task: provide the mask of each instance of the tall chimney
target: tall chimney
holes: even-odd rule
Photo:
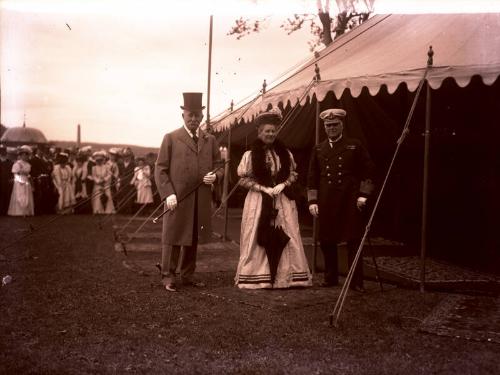
[[[78,149],[81,147],[81,127],[79,123],[77,126],[77,140],[76,145]]]

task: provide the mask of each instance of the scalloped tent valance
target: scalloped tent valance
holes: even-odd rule
[[[347,88],[353,97],[358,97],[365,86],[374,97],[385,84],[389,93],[393,93],[401,83],[405,83],[409,91],[415,91],[425,71],[429,46],[433,46],[434,54],[433,66],[427,77],[430,86],[435,90],[440,87],[444,79],[452,77],[461,88],[467,86],[473,76],[480,75],[485,85],[492,85],[500,74],[500,13],[480,13],[473,14],[376,15],[350,32],[337,39],[317,56],[304,64],[288,77],[267,91],[265,95],[255,101],[249,102],[231,112],[222,113],[212,119],[212,125],[216,131],[221,131],[238,121],[251,119],[255,114],[271,105],[276,106],[280,103],[296,104],[300,99],[315,96],[322,101],[330,91],[339,99]],[[309,87],[315,75],[316,63],[320,70],[321,80]]]

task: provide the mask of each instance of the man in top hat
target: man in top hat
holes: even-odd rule
[[[161,263],[162,281],[167,291],[176,291],[176,274],[181,246],[183,251],[180,263],[180,276],[182,284],[200,286],[201,283],[194,283],[193,276],[196,265],[197,244],[208,240],[211,236],[211,185],[223,176],[221,169],[216,173],[210,173],[222,164],[218,147],[215,137],[199,129],[203,116],[202,93],[183,93],[184,101],[182,117],[185,125],[178,129],[166,134],[163,139],[155,166],[155,180],[161,199],[165,201],[165,209],[170,210],[163,218],[162,247],[162,259]]]
[[[366,149],[358,139],[344,137],[343,130],[346,111],[342,109],[329,109],[320,113],[320,117],[323,121],[327,139],[313,148],[310,160],[308,179],[307,183],[308,191],[309,210],[312,215],[319,218],[319,239],[325,263],[324,280],[322,286],[333,286],[338,285],[338,273],[337,244],[343,241],[347,241],[348,257],[348,264],[350,269],[360,242],[363,223],[362,212],[368,198],[373,190],[374,165]],[[355,290],[363,291],[362,258],[358,263],[350,287]]]

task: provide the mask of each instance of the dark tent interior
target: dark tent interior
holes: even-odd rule
[[[431,118],[428,221],[428,254],[432,257],[500,274],[500,238],[495,234],[500,225],[500,152],[499,148],[500,128],[500,79],[490,86],[483,84],[481,77],[475,75],[469,84],[461,89],[452,78],[445,79],[440,88],[431,90]],[[422,90],[410,127],[410,132],[405,139],[390,176],[372,227],[370,235],[400,241],[417,251],[420,247],[425,114],[425,90]],[[376,96],[371,96],[366,88],[354,99],[346,89],[338,101],[331,91],[320,104],[320,110],[335,107],[344,108],[347,112],[345,131],[347,135],[359,138],[368,149],[377,166],[379,178],[376,185],[381,185],[412,104],[416,92],[409,92],[403,82],[393,94],[389,94],[384,85]],[[289,119],[280,130],[279,137],[292,151],[298,166],[299,180],[305,196],[298,204],[301,222],[308,224],[312,221],[308,213],[305,191],[309,155],[315,140],[316,99],[314,97],[303,106],[292,108],[288,103],[284,109],[284,117]],[[230,190],[238,180],[236,171],[240,158],[256,137],[256,131],[252,123],[241,122],[231,128]],[[228,202],[230,206],[242,206],[246,191],[239,187]],[[221,145],[228,145],[228,130],[217,135]],[[320,140],[325,139],[322,125],[319,131]]]

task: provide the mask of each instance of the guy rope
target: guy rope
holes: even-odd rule
[[[379,192],[371,214],[366,227],[354,259],[333,310],[329,316],[330,326],[334,326],[337,327],[338,320],[340,316],[355,269],[363,248],[364,243],[370,230],[371,225],[380,201],[400,148],[409,131],[409,127],[418,100],[429,71],[432,67],[432,61],[433,51],[431,45],[428,52],[428,58],[427,65],[422,78],[420,82],[407,118],[400,137],[399,138],[391,161],[387,171],[381,188]]]

